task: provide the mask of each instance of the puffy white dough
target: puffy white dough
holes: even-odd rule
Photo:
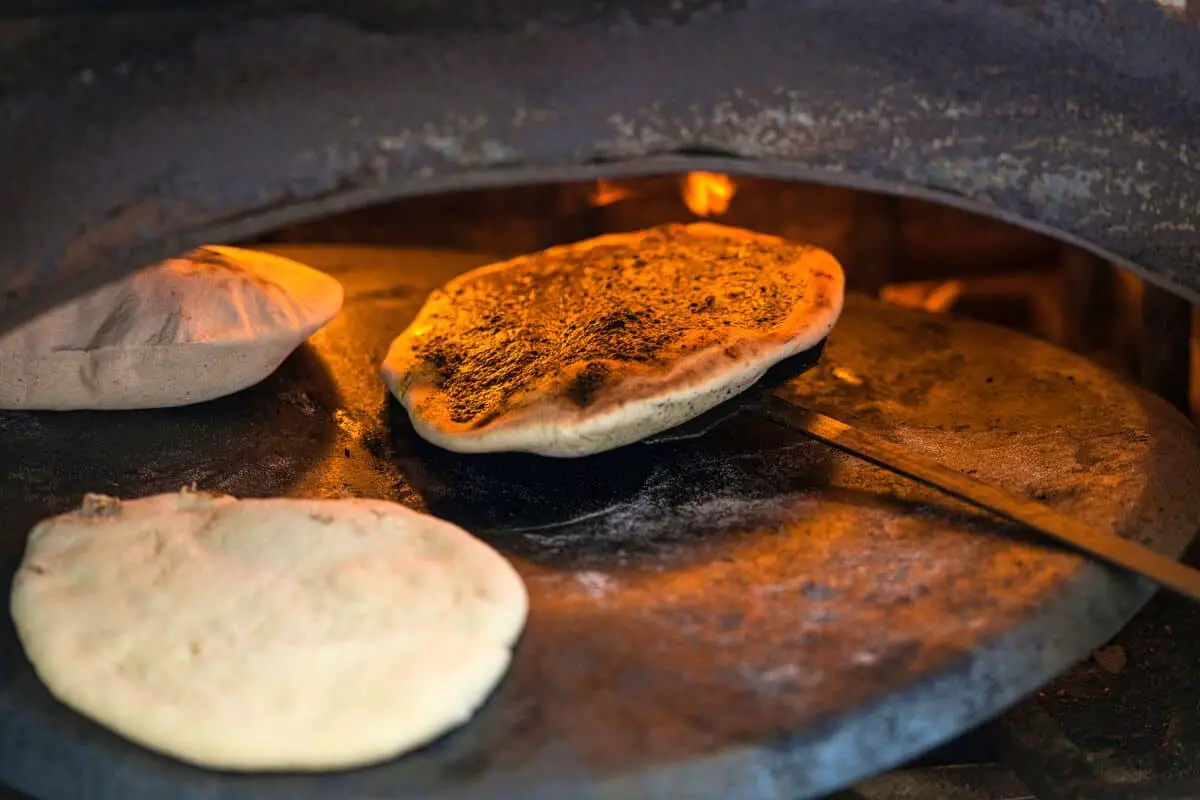
[[[206,401],[240,391],[265,379],[304,341],[338,315],[345,295],[339,281],[297,262],[264,252],[212,245],[153,266],[57,307],[0,338],[0,408],[15,410],[113,410],[179,406]]]
[[[125,502],[90,494],[80,511],[45,520],[33,530],[13,586],[10,609],[23,647],[45,685],[61,702],[134,742],[193,764],[232,770],[329,770],[379,762],[429,741],[469,719],[505,674],[528,611],[524,584],[512,566],[496,551],[447,522],[381,500],[244,499],[184,491]]]

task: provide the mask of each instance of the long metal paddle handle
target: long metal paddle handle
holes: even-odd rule
[[[948,495],[982,510],[1025,526],[1043,535],[1116,566],[1138,574],[1193,600],[1200,600],[1200,571],[1111,533],[1100,530],[1064,515],[1036,501],[1019,498],[1003,490],[944,466],[935,461],[832,418],[797,405],[773,393],[762,399],[762,407],[768,418],[779,424],[807,435],[843,452]]]

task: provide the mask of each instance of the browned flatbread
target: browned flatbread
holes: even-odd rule
[[[821,249],[727,226],[698,223],[663,226],[633,233],[607,235],[472,270],[432,293],[412,324],[393,342],[381,369],[391,391],[405,407],[419,436],[456,452],[524,451],[550,456],[584,456],[625,445],[685,422],[754,384],[773,364],[818,344],[832,330],[843,306],[844,278],[838,261]]]

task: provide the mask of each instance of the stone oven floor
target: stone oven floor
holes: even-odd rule
[[[1077,798],[1129,798],[1170,800],[1200,797],[1200,606],[1172,594],[1161,593],[1107,646],[1054,681],[1004,717],[904,768],[872,779],[826,800],[1065,800]],[[1184,561],[1200,567],[1200,542],[1194,543]]]

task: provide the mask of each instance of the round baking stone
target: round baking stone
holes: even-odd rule
[[[388,497],[460,522],[513,559],[528,585],[532,613],[509,676],[472,722],[419,752],[372,768],[325,775],[234,775],[195,769],[131,745],[55,702],[34,676],[6,619],[0,634],[0,780],[42,800],[84,796],[117,800],[318,800],[352,798],[607,798],[649,796],[704,798],[812,798],[886,770],[994,716],[1106,640],[1150,598],[1151,585],[1036,541],[881,471],[751,416],[736,417],[700,439],[666,445],[633,445],[601,458],[564,461],[512,455],[464,462],[416,440],[377,375],[387,344],[411,319],[427,292],[455,274],[486,261],[482,256],[371,248],[280,247],[273,250],[334,274],[347,287],[344,313],[268,381],[233,398],[183,409],[105,414],[8,414],[0,416],[0,557],[10,578],[31,524],[76,505],[86,490],[133,498],[188,484],[241,496]],[[820,365],[791,385],[803,403],[1170,554],[1179,555],[1200,525],[1200,452],[1195,431],[1179,412],[1078,357],[996,327],[851,299]]]

